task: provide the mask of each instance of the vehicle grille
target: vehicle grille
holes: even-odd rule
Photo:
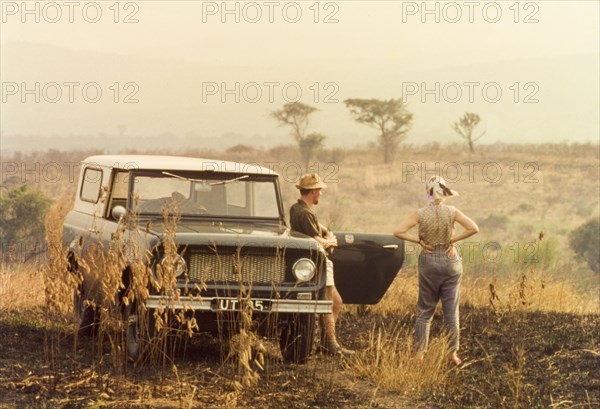
[[[255,255],[251,254],[238,256],[234,254],[217,255],[197,252],[193,252],[190,257],[189,276],[191,280],[206,282],[215,281],[240,281],[248,283],[254,282],[269,283],[280,283],[284,281],[285,269],[285,258],[281,255]]]

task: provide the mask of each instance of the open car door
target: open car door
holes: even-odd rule
[[[390,234],[375,234],[336,232],[338,246],[329,257],[334,265],[335,284],[345,304],[375,304],[379,302],[393,281],[402,266],[404,259],[404,242]]]

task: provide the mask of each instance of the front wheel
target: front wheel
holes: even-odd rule
[[[134,361],[139,357],[144,345],[144,338],[141,334],[140,326],[137,314],[130,314],[126,316],[127,322],[127,332],[126,336],[127,348],[127,356],[130,360]]]
[[[279,339],[281,351],[284,361],[293,363],[302,364],[306,362],[312,351],[314,342],[315,326],[315,314],[295,314],[290,317],[286,323],[282,325],[281,331]]]
[[[155,310],[151,309],[141,313],[132,307],[126,308],[127,332],[126,337],[127,355],[130,361],[136,361],[145,354],[151,360],[155,360],[167,357],[173,358],[179,349],[180,345],[179,341],[184,331],[171,312],[167,312],[159,317],[155,316]],[[161,325],[157,324],[157,318],[161,321]]]
[[[136,304],[125,307],[124,320],[125,318],[127,327],[126,338],[126,345],[127,357],[132,361],[136,361],[148,349],[155,331],[154,317],[153,310],[149,310],[143,313],[137,310]]]

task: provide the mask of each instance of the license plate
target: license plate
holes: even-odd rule
[[[212,301],[212,309],[220,311],[240,311],[244,307],[245,303],[249,303],[254,311],[269,311],[271,304],[271,300],[259,300],[255,299],[245,300],[240,300],[236,298],[219,298]]]

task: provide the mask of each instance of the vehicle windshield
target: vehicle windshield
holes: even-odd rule
[[[207,175],[205,174],[158,172],[154,174],[133,175],[133,210],[140,214],[162,214],[165,209],[171,212],[176,212],[184,216],[216,216],[237,217],[280,218],[275,178],[254,175],[216,174]]]

